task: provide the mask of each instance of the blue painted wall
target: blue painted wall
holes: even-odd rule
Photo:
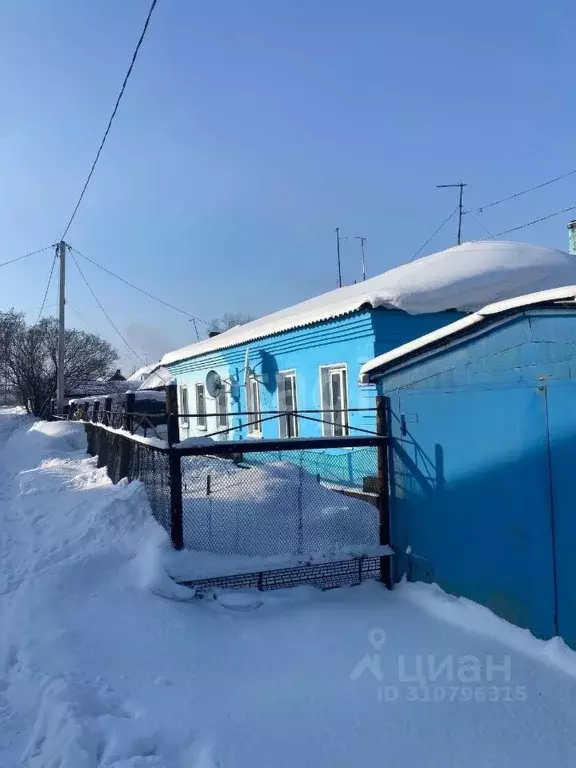
[[[573,479],[576,467],[576,312],[571,310],[536,310],[518,314],[454,344],[447,341],[441,348],[386,373],[379,380],[377,389],[391,399],[393,432],[392,533],[397,579],[405,573],[412,580],[436,581],[449,592],[471,598],[544,639],[559,633],[572,647],[576,647],[576,560],[572,552],[576,534]]]
[[[376,355],[452,321],[462,315],[452,312],[413,316],[398,310],[366,310],[282,333],[245,344],[190,358],[168,366],[179,385],[188,385],[190,411],[195,411],[195,384],[204,382],[209,369],[216,370],[225,381],[237,380],[241,386],[232,386],[228,409],[235,414],[247,410],[244,374],[247,346],[250,353],[250,364],[260,380],[261,412],[278,410],[277,372],[291,370],[296,371],[298,410],[317,410],[321,409],[320,366],[346,363],[347,371],[349,408],[375,408],[375,386],[359,386],[358,381],[361,366]],[[371,459],[358,453],[358,462],[352,463],[348,451],[323,451],[321,457],[307,456],[308,470],[334,482],[361,485],[363,476],[376,473],[375,451],[370,451]],[[375,428],[375,413],[350,413],[349,422],[351,426],[371,430]],[[181,423],[182,438],[209,434],[217,430],[216,419],[211,418],[205,430],[199,430],[193,419],[188,427]],[[247,417],[235,416],[230,425],[236,427],[233,433],[222,433],[222,439],[245,439],[249,437],[246,425]],[[322,424],[302,417],[299,421],[300,436],[322,436]],[[262,437],[267,438],[279,437],[278,418],[263,423]],[[207,398],[207,413],[215,413],[215,402]]]

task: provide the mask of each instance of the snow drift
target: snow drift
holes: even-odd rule
[[[156,596],[167,536],[152,518],[139,483],[113,485],[81,448],[81,425],[34,426],[20,417],[10,426],[0,409],[0,765],[4,768],[292,768],[347,768],[358,765],[411,765],[427,768],[572,766],[576,757],[574,678],[560,672],[548,653],[543,665],[535,653],[518,652],[518,630],[500,621],[495,630],[485,608],[480,614],[459,601],[406,585],[394,593],[374,584],[322,593],[307,587],[271,593],[216,594],[217,599],[182,602]],[[511,677],[492,682],[448,679],[440,671],[477,660],[483,668],[487,659],[509,670]],[[413,681],[415,670],[427,670],[431,659],[435,678]],[[40,457],[40,441],[45,449],[38,466],[29,466],[31,444]]]

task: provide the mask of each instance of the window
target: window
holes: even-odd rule
[[[225,387],[223,386],[218,396],[215,400],[217,423],[217,427],[228,428],[228,395]]]
[[[323,432],[325,436],[342,436],[348,434],[348,421],[347,370],[345,365],[335,365],[333,366],[321,366],[320,373],[323,417],[328,423],[323,423]]]
[[[249,378],[247,384],[246,399],[247,397],[247,409],[251,414],[247,418],[249,426],[248,427],[248,431],[249,435],[259,435],[262,431],[262,427],[261,423],[250,423],[257,421],[260,417],[261,412],[260,401],[260,391],[258,378]]]
[[[280,416],[280,437],[284,438],[298,436],[299,430],[297,417],[292,412],[297,410],[296,375],[292,370],[288,372],[280,372],[277,377],[278,387],[278,410],[288,412],[284,415]]]
[[[205,389],[205,385],[201,383],[196,383],[196,424],[198,429],[206,429],[207,424],[206,411]]]
[[[185,414],[180,420],[181,426],[187,428],[189,425],[189,419],[188,388],[187,386],[180,386],[180,413]]]

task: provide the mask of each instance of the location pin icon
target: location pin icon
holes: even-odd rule
[[[383,629],[379,628],[374,628],[370,630],[368,637],[370,643],[376,651],[380,650],[386,641],[387,638],[386,633]]]

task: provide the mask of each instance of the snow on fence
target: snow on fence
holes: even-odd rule
[[[105,403],[102,409],[93,401],[89,410],[81,404],[67,416],[85,422],[89,453],[98,457],[98,466],[105,466],[112,481],[139,479],[144,484],[155,519],[169,532],[174,548],[194,551],[198,563],[209,554],[217,557],[234,586],[256,582],[261,589],[307,581],[329,587],[379,577],[390,583],[389,557],[382,557],[389,544],[387,446],[387,403],[383,397],[379,405],[377,433],[364,430],[360,436],[225,441],[202,440],[178,442],[178,417],[175,394],[168,391],[164,425],[166,433],[159,432],[146,414],[136,414],[133,401],[131,411],[118,412]],[[229,573],[229,565],[238,563],[245,558],[240,574]],[[248,573],[246,563],[253,565],[260,574]],[[262,571],[268,571],[268,580],[262,578]]]

